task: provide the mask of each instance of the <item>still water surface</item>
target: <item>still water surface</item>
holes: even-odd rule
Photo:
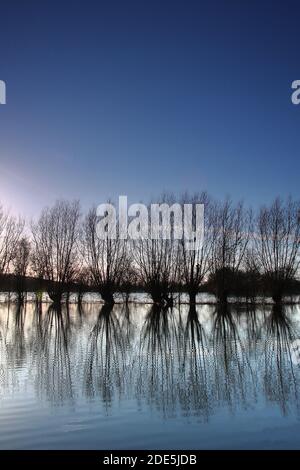
[[[149,305],[117,305],[112,309],[93,303],[86,303],[80,308],[73,304],[59,312],[45,303],[38,309],[33,302],[21,308],[0,304],[0,449],[157,449],[292,448],[300,448],[300,368],[292,354],[291,343],[300,337],[300,307],[286,307],[282,310],[267,307],[254,310],[230,306],[225,313],[212,306],[199,306],[195,309],[184,306],[170,310],[160,310]]]

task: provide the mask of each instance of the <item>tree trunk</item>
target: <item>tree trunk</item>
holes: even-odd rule
[[[62,293],[59,289],[58,291],[48,291],[48,294],[50,298],[54,304],[60,304],[62,299]]]
[[[109,305],[113,305],[115,302],[113,294],[110,290],[106,289],[100,291],[101,296],[104,301],[105,304]]]
[[[223,305],[226,305],[228,300],[228,292],[226,290],[223,290],[219,291],[219,292],[217,296],[218,298],[218,302]]]
[[[196,298],[197,292],[193,290],[192,290],[188,292],[189,298],[189,303],[192,304],[196,304]]]
[[[282,302],[282,296],[283,298],[282,292],[278,291],[275,292],[273,292],[272,297],[272,298],[276,305],[277,304],[281,304]]]

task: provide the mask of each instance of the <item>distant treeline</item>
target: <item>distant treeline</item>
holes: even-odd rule
[[[242,299],[246,302],[255,302],[255,297],[268,297],[272,297],[272,291],[269,286],[269,280],[263,276],[259,276],[255,279],[251,279],[247,276],[247,272],[240,271],[231,275],[231,281],[228,292],[228,296]],[[0,292],[8,294],[21,293],[21,299],[24,299],[28,293],[35,294],[37,300],[41,299],[44,292],[54,292],[58,286],[55,282],[29,276],[25,276],[22,280],[22,290],[20,293],[20,279],[13,274],[3,274],[0,279]],[[76,294],[79,302],[83,300],[84,293],[100,293],[96,285],[72,282],[64,284],[62,289],[64,293],[64,300],[67,301],[71,294]],[[114,292],[120,294],[129,301],[129,293],[145,293],[145,287],[141,284],[136,283],[129,285],[124,285],[120,284],[118,290]],[[292,279],[286,286],[284,293],[285,296],[300,296],[300,281],[296,279]],[[215,283],[212,277],[199,286],[197,293],[206,293],[215,295]],[[183,294],[187,293],[185,285],[183,284],[174,283],[170,288],[170,297],[174,299],[178,298],[179,294]],[[254,292],[256,296],[250,296]]]
[[[0,205],[0,291],[16,292],[20,301],[24,300],[24,292],[35,291],[38,299],[43,291],[48,293],[53,302],[68,301],[70,292],[76,292],[80,302],[84,292],[91,291],[98,292],[106,304],[114,304],[116,292],[123,292],[127,299],[132,291],[143,291],[149,294],[155,303],[172,305],[175,293],[186,292],[191,303],[195,303],[197,294],[204,291],[213,293],[221,304],[226,303],[229,296],[233,295],[248,302],[254,302],[257,296],[271,296],[276,303],[282,302],[283,296],[300,294],[299,272],[300,224],[300,203],[290,198],[284,201],[277,197],[270,206],[263,206],[255,212],[241,202],[235,203],[228,198],[222,202],[214,200],[205,192],[192,195],[185,194],[179,198],[169,195],[162,196],[158,203],[204,204],[205,211],[204,226],[204,241],[199,250],[190,250],[185,239],[142,238],[137,240],[123,240],[117,232],[115,239],[99,239],[95,232],[99,220],[95,206],[85,215],[81,214],[79,202],[59,200],[51,207],[44,208],[38,219],[27,226],[22,218],[13,217]]]

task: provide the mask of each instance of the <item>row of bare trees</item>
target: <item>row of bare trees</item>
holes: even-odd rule
[[[15,276],[16,288],[22,300],[26,277],[30,275],[46,282],[49,296],[55,302],[59,302],[74,288],[79,294],[90,288],[99,292],[106,303],[113,304],[116,292],[129,293],[131,289],[141,289],[148,293],[156,304],[172,304],[175,292],[185,291],[191,303],[195,303],[197,294],[206,287],[213,292],[221,303],[225,303],[230,295],[238,295],[253,300],[258,293],[267,293],[279,304],[292,285],[296,285],[299,272],[300,226],[300,202],[289,199],[285,202],[278,198],[271,205],[261,207],[256,215],[240,202],[235,204],[228,198],[222,202],[216,202],[205,192],[191,196],[184,194],[178,202],[182,204],[204,204],[204,233],[203,242],[196,251],[189,249],[184,238],[176,239],[172,236],[168,239],[144,236],[137,240],[123,239],[117,230],[115,239],[99,239],[96,230],[98,219],[96,208],[92,208],[86,216],[82,217],[78,201],[69,202],[62,200],[43,210],[38,220],[25,227],[24,220],[12,216],[0,206],[0,279],[9,274]],[[170,196],[167,202],[175,202],[175,198]],[[165,195],[161,202],[166,202]]]

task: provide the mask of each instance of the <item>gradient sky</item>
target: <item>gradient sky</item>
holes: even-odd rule
[[[291,103],[291,82],[300,78],[300,8],[297,1],[242,1],[238,0],[198,1],[68,1],[26,1],[2,0],[0,7],[0,78],[7,84],[7,104],[0,107],[0,199],[14,210],[30,216],[37,214],[43,205],[52,203],[57,197],[80,198],[84,209],[93,203],[97,204],[121,194],[127,194],[132,202],[149,199],[165,190],[176,191],[206,189],[218,198],[229,194],[235,199],[242,198],[254,205],[269,201],[277,194],[298,196],[300,173],[299,145],[300,129],[300,107]]]

